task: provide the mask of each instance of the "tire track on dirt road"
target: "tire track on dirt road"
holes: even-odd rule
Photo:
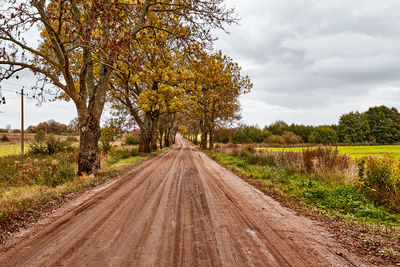
[[[0,250],[0,266],[364,266],[363,261],[343,248],[326,232],[318,224],[287,209],[249,185],[177,136],[177,143],[174,148],[148,161],[122,177],[107,188],[97,193],[90,199],[78,206],[72,208],[46,225],[32,229],[31,234],[18,238]]]

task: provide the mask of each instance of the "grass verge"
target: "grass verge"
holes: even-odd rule
[[[238,155],[233,155],[215,152],[208,154],[215,160],[238,174],[247,181],[286,205],[304,214],[326,222],[329,228],[342,243],[363,254],[373,254],[380,258],[395,263],[400,262],[400,214],[376,203],[365,196],[358,188],[356,184],[342,180],[332,180],[309,178],[312,176],[301,173],[297,173],[264,164],[251,164],[246,158],[242,158]]]

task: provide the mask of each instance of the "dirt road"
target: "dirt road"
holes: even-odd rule
[[[178,137],[176,147],[145,163],[82,203],[71,208],[53,220],[40,226],[12,242],[0,252],[0,266],[185,266],[363,266],[359,259],[341,247],[317,224],[286,209],[210,159]]]

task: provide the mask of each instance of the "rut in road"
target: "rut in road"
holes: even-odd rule
[[[363,266],[362,261],[335,243],[322,228],[306,218],[298,216],[264,195],[178,137],[176,146],[172,149],[138,167],[128,174],[78,207],[73,208],[47,225],[32,231],[31,235],[18,241],[0,252],[0,266],[177,266]]]

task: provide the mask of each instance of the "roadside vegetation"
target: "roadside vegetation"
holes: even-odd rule
[[[211,157],[253,183],[269,194],[289,202],[308,213],[321,213],[330,218],[339,218],[346,222],[358,222],[374,233],[375,229],[380,235],[387,237],[390,241],[372,244],[376,239],[369,240],[368,246],[381,256],[396,260],[400,260],[400,162],[389,155],[383,157],[371,156],[355,159],[351,159],[347,154],[342,154],[334,147],[321,146],[316,148],[305,148],[295,151],[284,151],[280,150],[272,151],[255,149],[256,145],[218,144],[215,150],[209,153]]]
[[[93,175],[77,176],[78,148],[77,137],[70,137],[64,138],[50,134],[46,135],[41,129],[35,136],[31,144],[26,147],[28,152],[23,158],[19,155],[0,156],[0,242],[11,232],[28,223],[34,221],[45,211],[49,208],[54,209],[66,199],[74,196],[86,189],[103,182],[112,177],[154,155],[155,154],[140,154],[137,144],[131,146],[132,140],[137,140],[137,137],[125,134],[119,135],[117,131],[113,131],[112,142],[104,146],[104,143],[100,143],[101,159],[103,168]]]

